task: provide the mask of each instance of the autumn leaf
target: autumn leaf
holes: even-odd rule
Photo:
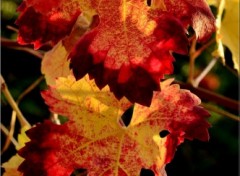
[[[111,90],[115,95],[119,99],[125,96],[132,102],[136,102],[145,105],[150,105],[153,93],[153,90],[159,90],[159,81],[163,78],[165,74],[171,74],[173,70],[172,62],[174,60],[170,52],[176,52],[182,54],[187,54],[187,48],[188,42],[185,33],[186,28],[191,25],[196,31],[199,40],[205,40],[214,31],[214,19],[207,5],[204,1],[195,2],[191,1],[182,1],[178,7],[179,2],[164,1],[163,5],[159,7],[154,6],[154,8],[148,7],[145,2],[140,0],[136,1],[125,1],[119,0],[114,2],[105,0],[98,4],[97,11],[100,19],[99,25],[94,29],[83,36],[78,43],[70,56],[74,75],[78,79],[83,77],[87,72],[94,79],[99,88],[109,85]],[[117,6],[119,10],[115,10]]]
[[[239,38],[240,40],[239,31],[239,0],[229,0],[225,1],[225,8],[224,6],[225,11],[221,25],[220,34],[221,32],[220,40],[221,38],[222,43],[228,47],[232,53],[233,68],[234,67],[239,73]],[[215,0],[208,0],[208,3],[211,5],[218,6],[219,4],[219,2]]]
[[[223,20],[222,25],[221,31],[222,35],[222,42],[231,50],[233,59],[234,67],[239,73],[239,50],[240,45],[239,40],[240,42],[239,29],[239,0],[229,0],[227,1],[226,2],[226,14]]]
[[[76,82],[73,77],[69,76],[68,78],[58,78],[55,88],[51,88],[42,94],[46,102],[50,107],[52,111],[68,117],[69,121],[62,125],[56,125],[49,121],[39,124],[34,128],[28,131],[27,134],[31,140],[19,153],[25,160],[19,168],[20,171],[24,173],[24,176],[35,175],[53,175],[64,176],[69,175],[76,169],[82,168],[87,169],[89,176],[98,175],[114,175],[125,176],[140,175],[141,168],[152,169],[157,176],[164,176],[165,172],[164,167],[172,158],[177,147],[185,138],[190,139],[196,138],[202,140],[208,140],[208,134],[207,129],[209,126],[205,119],[209,114],[202,108],[198,106],[200,101],[197,97],[186,90],[181,90],[178,85],[170,85],[169,81],[162,84],[162,91],[154,93],[152,104],[149,108],[138,104],[134,106],[133,114],[130,124],[126,127],[122,122],[121,117],[128,108],[132,106],[126,99],[117,100],[106,86],[101,93],[96,85],[86,77]],[[165,137],[160,137],[159,132],[166,130],[170,133]]]
[[[185,34],[189,26],[192,26],[195,31],[199,41],[205,41],[211,34],[214,30],[214,19],[205,1],[202,0],[198,1],[185,0],[177,1],[161,1],[160,5],[155,1],[149,6],[145,0],[121,0],[111,1],[107,0],[99,1],[87,0],[89,1],[76,0],[66,1],[64,0],[47,3],[42,0],[25,0],[19,8],[20,16],[16,23],[19,25],[19,43],[33,43],[36,48],[49,41],[55,43],[70,33],[79,15],[80,14],[87,17],[90,24],[97,15],[98,19],[93,28],[79,39],[69,57],[71,60],[71,67],[76,78],[79,79],[88,73],[94,79],[99,88],[109,85],[111,90],[115,95],[119,99],[125,96],[132,102],[137,102],[144,105],[150,105],[154,90],[160,90],[159,85],[159,81],[163,78],[165,74],[171,74],[173,70],[172,63],[174,59],[170,53],[175,52],[181,54],[187,54],[187,49],[188,41]]]
[[[24,174],[22,173],[17,170],[19,166],[24,160],[24,159],[17,154],[15,155],[9,159],[9,161],[2,164],[2,166],[5,170],[5,173],[4,171],[3,176],[21,176]]]
[[[91,11],[90,5],[88,1],[78,0],[67,1],[65,0],[53,0],[49,1],[43,0],[24,0],[22,4],[17,8],[20,13],[16,23],[19,27],[18,43],[23,44],[34,44],[34,48],[37,49],[47,42],[50,42],[50,44],[56,44],[60,40],[70,33],[79,15],[81,14],[82,10],[87,11]]]
[[[62,42],[60,42],[50,51],[46,52],[43,58],[42,63],[41,70],[43,74],[45,74],[46,81],[48,85],[54,85],[57,78],[61,76],[63,76],[61,77],[67,76],[72,73],[71,72],[69,68],[69,65],[70,63],[68,59],[68,54],[65,48],[62,44]]]

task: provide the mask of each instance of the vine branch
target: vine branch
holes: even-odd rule
[[[40,59],[44,58],[43,57],[43,52],[39,51],[37,51],[27,46],[22,46],[16,41],[11,40],[3,37],[1,37],[1,45],[6,47],[11,48],[18,50],[27,52],[27,53],[31,54],[36,57]]]
[[[8,133],[7,137],[5,141],[5,143],[1,151],[1,154],[3,154],[8,148],[13,138],[14,131],[15,131],[16,115],[16,111],[13,111],[12,114],[10,125],[10,129]]]
[[[9,133],[6,140],[3,148],[1,152],[1,153],[5,152],[8,148],[10,144],[11,140],[13,137],[14,132],[15,128],[16,116],[16,111],[13,110],[12,113],[10,125],[10,128]],[[44,78],[44,76],[39,77],[36,81],[35,81],[21,94],[20,95],[16,101],[17,106],[18,105],[22,99],[38,85]]]
[[[1,123],[1,129],[6,136],[10,135],[9,134],[9,132],[7,128]],[[11,138],[11,142],[13,143],[16,148],[20,145],[19,144],[15,138]]]
[[[9,90],[8,89],[7,84],[5,82],[4,77],[3,79],[2,74],[0,78],[1,80],[1,90],[3,93],[8,102],[14,111],[16,111],[17,116],[22,127],[28,125],[26,126],[30,126],[30,125],[26,119],[23,115],[19,108],[18,107],[17,103],[14,100]]]

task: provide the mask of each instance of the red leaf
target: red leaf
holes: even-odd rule
[[[186,28],[190,26],[193,28],[196,34],[198,41],[203,42],[205,42],[212,34],[215,30],[215,20],[213,15],[208,5],[205,0],[164,0],[167,11],[168,11],[182,22]]]
[[[71,63],[75,77],[79,79],[87,73],[93,78],[95,79],[97,85],[101,88],[108,84],[111,90],[116,96],[119,99],[125,96],[132,102],[137,102],[144,105],[150,105],[152,97],[153,90],[160,90],[159,85],[160,79],[163,78],[164,74],[170,74],[173,70],[172,62],[174,59],[170,53],[170,51],[174,51],[183,54],[187,52],[187,40],[182,26],[176,19],[168,15],[163,14],[155,21],[157,25],[153,30],[152,34],[146,36],[137,29],[137,26],[128,26],[130,30],[126,32],[128,37],[124,37],[125,30],[120,30],[122,25],[122,21],[115,21],[115,27],[111,28],[110,25],[100,23],[98,27],[92,31],[84,35],[80,40],[70,55]],[[131,33],[136,33],[135,38]],[[117,37],[121,34],[123,37]]]
[[[113,1],[105,0],[100,1],[92,0],[83,1],[81,0],[72,0],[68,1],[64,0],[47,2],[43,0],[25,0],[18,10],[22,13],[16,23],[20,26],[19,33],[19,43],[33,43],[36,48],[49,41],[55,43],[70,33],[77,18],[82,11],[84,15],[92,17],[97,14],[99,18],[99,23],[93,25],[90,31],[80,38],[70,55],[73,71],[78,80],[88,73],[94,79],[100,88],[109,85],[111,90],[119,100],[124,95],[132,102],[137,102],[144,105],[150,105],[154,90],[159,90],[159,81],[163,78],[165,74],[171,74],[173,70],[172,62],[173,62],[172,52],[176,52],[182,54],[187,54],[187,48],[188,42],[185,33],[191,25],[200,41],[204,41],[210,36],[214,29],[214,18],[204,0],[195,1],[191,0],[171,1],[154,1],[149,8],[145,0],[117,0]]]
[[[72,28],[81,12],[78,1],[68,3],[64,0],[53,0],[49,1],[43,0],[26,0],[19,6],[18,10],[20,13],[20,15],[16,22],[19,27],[18,42],[22,44],[30,44],[28,43],[34,44],[34,48],[37,49],[47,42],[51,42],[55,44],[60,40],[71,32]]]

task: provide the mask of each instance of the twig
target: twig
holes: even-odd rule
[[[1,123],[1,129],[6,136],[10,135],[9,134],[9,132],[7,128]],[[11,142],[13,143],[16,148],[20,145],[19,144],[15,138],[11,138]]]
[[[209,64],[207,66],[200,74],[197,78],[196,77],[192,84],[194,87],[198,87],[200,82],[201,82],[203,78],[207,75],[217,62],[218,58],[213,58]]]
[[[18,33],[19,30],[16,28],[12,26],[8,25],[7,24],[6,28],[14,32]]]
[[[12,47],[12,48],[17,50],[24,51],[35,56],[40,59],[44,58],[43,57],[43,54],[39,51],[37,51],[27,47]]]
[[[13,136],[15,128],[16,116],[16,111],[13,110],[12,113],[11,121],[10,126],[9,134],[6,140],[3,148],[1,152],[2,152],[2,153],[6,151],[10,144],[11,139]],[[34,83],[33,83],[20,95],[16,101],[17,106],[24,97],[25,96],[37,86],[44,78],[44,76],[39,77]]]
[[[16,111],[13,111],[12,114],[10,126],[10,128],[9,132],[5,141],[5,143],[2,149],[1,154],[3,154],[8,148],[10,144],[11,140],[13,137],[14,132],[15,130],[16,116]]]
[[[6,47],[11,48],[22,51],[24,51],[33,55],[37,57],[38,58],[42,59],[43,57],[43,53],[40,51],[39,50],[37,51],[27,46],[23,46],[17,43],[17,41],[12,40],[2,37],[1,38],[1,45]]]
[[[26,125],[29,126],[30,126],[30,125],[26,119],[23,115],[19,108],[18,107],[11,94],[9,91],[4,79],[1,74],[1,90],[3,93],[8,102],[11,106],[14,111],[16,111],[17,116],[22,127]]]
[[[227,117],[233,120],[240,121],[240,117],[239,117],[224,110],[216,107],[215,106],[203,103],[202,102],[202,106],[209,110],[210,111],[212,111],[219,114],[225,116],[223,117]]]
[[[194,75],[195,61],[196,57],[194,57],[194,53],[196,52],[196,47],[197,41],[195,36],[192,41],[191,47],[189,53],[190,61],[189,66],[189,70],[188,83],[192,84],[192,83],[194,79]]]
[[[212,44],[216,41],[215,40],[214,38],[212,39],[202,46],[197,50],[194,52],[192,57],[195,59],[206,49]]]
[[[197,50],[196,51],[196,47],[197,41],[195,36],[192,40],[191,49],[190,47],[189,55],[190,59],[189,68],[189,72],[188,83],[193,84],[194,84],[194,78],[195,72],[194,74],[195,62],[196,58],[207,48],[213,43],[215,42],[215,39],[212,39],[205,44]]]
[[[28,88],[23,91],[25,92],[22,92],[16,101],[17,104],[19,104],[19,103],[24,97],[25,96],[30,92],[43,80],[44,80],[44,76],[40,76],[37,80],[32,83]]]

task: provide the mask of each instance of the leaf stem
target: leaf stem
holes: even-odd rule
[[[30,92],[35,88],[36,88],[37,85],[41,83],[42,80],[44,80],[44,76],[41,76],[31,84],[28,88],[23,91],[25,92],[22,92],[16,101],[16,102],[18,105],[20,101]]]
[[[194,57],[194,53],[196,52],[196,47],[197,41],[195,36],[192,41],[192,42],[189,53],[190,60],[189,67],[189,73],[188,80],[187,82],[191,84],[192,84],[192,83],[194,79],[194,75],[195,61],[196,57]]]
[[[14,32],[18,33],[20,31],[18,29],[10,25],[7,25],[6,28]]]
[[[6,136],[10,135],[9,134],[9,132],[7,128],[1,123],[1,129]],[[16,139],[12,137],[11,140],[11,141],[14,145],[16,148],[20,145],[19,144]]]
[[[207,75],[217,62],[218,58],[213,58],[207,66],[200,74],[197,78],[196,77],[192,84],[194,87],[198,87],[200,82],[201,82],[203,78]]]
[[[212,39],[198,49],[194,52],[192,57],[195,59],[199,56],[200,56],[200,54],[212,44],[215,42],[215,38]]]
[[[1,154],[3,154],[8,148],[10,144],[11,140],[13,137],[14,132],[15,130],[16,116],[16,111],[13,111],[12,114],[10,125],[10,129],[8,133],[7,137],[5,141],[5,143],[1,151]]]
[[[4,153],[2,152],[6,151],[10,144],[11,139],[13,136],[15,128],[16,116],[17,114],[15,110],[14,111],[13,109],[12,114],[11,120],[9,133],[4,145],[4,146],[1,152]],[[17,106],[23,98],[38,85],[44,78],[44,76],[39,77],[35,82],[34,82],[20,95],[16,101]]]
[[[17,116],[22,127],[28,125],[26,126],[30,126],[30,125],[26,119],[23,115],[19,108],[18,107],[17,103],[14,100],[11,94],[8,89],[7,84],[5,82],[4,77],[3,79],[2,74],[0,78],[1,80],[1,90],[3,93],[8,102],[14,111],[16,111]]]
[[[24,51],[35,56],[40,59],[44,58],[43,57],[43,53],[40,51],[33,50],[33,49],[26,46],[22,46],[17,43],[17,41],[12,40],[2,37],[1,38],[1,45],[7,47],[22,51]]]

